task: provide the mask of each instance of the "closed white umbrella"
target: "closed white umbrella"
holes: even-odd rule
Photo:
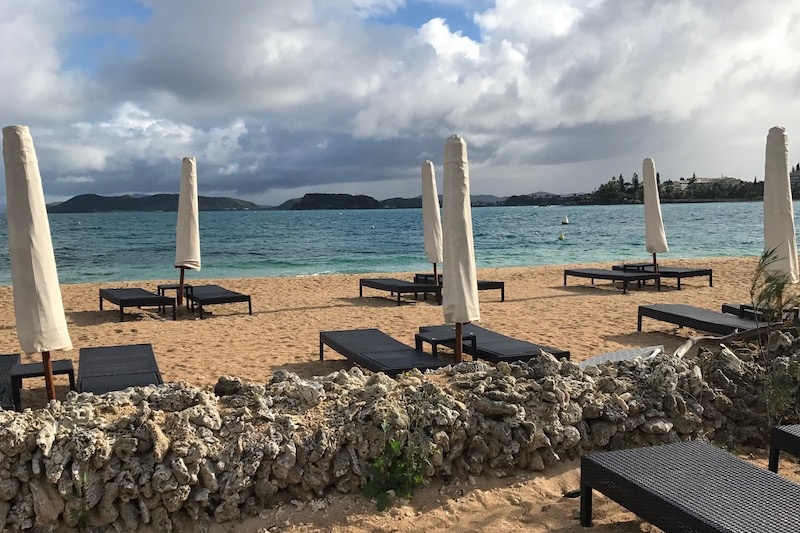
[[[453,135],[446,140],[444,151],[444,171],[443,262],[445,266],[443,276],[443,309],[445,323],[455,323],[456,334],[455,345],[455,360],[460,363],[462,356],[462,324],[480,320],[477,281],[474,253],[469,180],[469,170],[466,141],[458,135]]]
[[[180,269],[180,279],[177,294],[177,302],[179,306],[182,304],[185,269],[201,270],[201,262],[199,228],[199,216],[196,162],[195,157],[184,157],[182,164],[176,235],[176,246],[175,267]]]
[[[434,283],[438,283],[437,264],[443,262],[442,231],[441,216],[434,166],[431,161],[427,160],[422,163],[421,173],[422,177],[422,204],[424,248],[427,259],[433,264]]]
[[[764,244],[766,250],[775,250],[774,261],[765,266],[768,270],[786,275],[791,283],[798,283],[798,272],[797,249],[788,161],[788,142],[784,127],[774,127],[769,130],[767,138],[764,189]]]
[[[50,352],[54,350],[70,350],[72,345],[67,328],[38,163],[32,139],[27,126],[8,126],[3,129],[3,152],[6,180],[9,255],[11,264],[12,285],[17,334],[22,350],[27,354],[41,352],[48,400],[55,399],[55,393]]]
[[[655,165],[653,159],[646,157],[643,161],[643,174],[646,248],[648,252],[652,254],[653,260],[654,271],[658,273],[657,253],[663,253],[668,252],[668,246],[663,223],[658,186],[656,179]]]

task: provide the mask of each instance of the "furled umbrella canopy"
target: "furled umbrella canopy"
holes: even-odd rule
[[[461,338],[461,325],[480,319],[476,269],[474,254],[469,177],[469,170],[466,141],[458,135],[453,135],[447,139],[444,150],[443,243],[444,266],[443,281],[443,309],[445,323],[456,323],[456,360],[460,362],[462,345]]]
[[[437,263],[443,262],[442,228],[440,208],[434,166],[431,161],[427,160],[422,163],[421,171],[422,177],[422,204],[424,248],[428,261],[433,262],[434,278],[434,283],[438,282],[437,277]]]
[[[643,174],[646,248],[648,252],[653,255],[653,262],[654,270],[658,272],[657,257],[658,253],[668,252],[668,246],[663,223],[659,194],[654,161],[650,158],[643,159]]]
[[[55,398],[50,352],[56,350],[70,350],[72,345],[69,335],[63,306],[38,162],[30,132],[27,126],[8,126],[3,129],[3,154],[5,166],[6,182],[9,252],[11,267],[12,285],[17,334],[22,350],[28,354],[40,352],[42,356],[48,399]]]
[[[786,275],[791,283],[798,283],[798,272],[797,249],[788,160],[788,142],[784,127],[774,127],[769,130],[767,138],[763,204],[764,202],[764,245],[766,250],[775,250],[774,261],[766,266],[768,270]]]
[[[195,157],[184,157],[182,164],[176,235],[176,246],[175,267],[181,270],[177,299],[181,306],[184,289],[184,275],[186,269],[201,270],[200,240],[199,231],[199,216],[196,162]]]

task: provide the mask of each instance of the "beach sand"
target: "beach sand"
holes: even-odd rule
[[[380,275],[333,275],[281,278],[201,280],[199,274],[188,272],[187,283],[215,283],[253,296],[253,316],[248,316],[246,303],[210,306],[203,321],[182,308],[176,322],[151,310],[126,309],[125,321],[120,324],[117,306],[104,302],[105,311],[98,311],[98,288],[142,287],[155,291],[157,284],[176,280],[62,285],[62,294],[74,350],[52,354],[55,359],[71,358],[77,369],[79,347],[140,343],[152,343],[164,381],[182,380],[199,387],[212,387],[220,375],[232,375],[264,384],[279,367],[307,378],[351,367],[345,359],[326,347],[325,361],[319,362],[319,331],[375,327],[412,346],[419,326],[442,323],[442,308],[431,301],[407,299],[399,307],[388,293],[365,288],[364,298],[358,297],[358,278]],[[480,291],[481,326],[529,341],[569,350],[575,362],[599,353],[637,346],[660,345],[672,351],[694,332],[646,319],[641,332],[637,332],[637,305],[660,303],[687,303],[718,310],[724,302],[748,302],[750,281],[757,257],[662,261],[667,265],[713,268],[713,288],[706,277],[684,279],[680,292],[669,278],[658,292],[652,284],[624,293],[606,281],[571,278],[563,285],[563,265],[478,270],[478,278],[506,282],[506,302],[496,290]],[[539,473],[519,472],[516,476],[499,479],[480,479],[443,484],[437,481],[416,490],[412,501],[399,501],[383,514],[361,495],[330,495],[322,505],[289,504],[264,512],[264,517],[216,531],[330,531],[334,532],[477,531],[575,532],[584,530],[577,521],[578,499],[563,497],[565,492],[579,488],[579,463],[572,460]],[[593,531],[658,531],[596,493]],[[0,287],[0,353],[18,352],[10,287]],[[41,407],[45,402],[43,378],[24,380],[23,407]],[[795,461],[783,460],[780,472],[800,482],[800,469]],[[56,376],[57,394],[62,399],[68,390],[67,376]],[[754,449],[751,459],[766,466],[766,451]],[[413,273],[393,273],[384,276],[411,280]],[[23,362],[40,362],[40,355],[23,356]],[[611,267],[606,263],[578,267]]]

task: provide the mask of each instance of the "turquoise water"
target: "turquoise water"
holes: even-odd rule
[[[327,273],[355,273],[429,270],[423,251],[420,209],[394,210],[200,212],[202,271],[187,274],[191,279],[312,275]],[[650,258],[644,248],[643,205],[619,205],[615,206],[547,207],[508,207],[472,208],[476,261],[479,268],[599,262]],[[165,279],[177,278],[174,262],[176,213],[137,213],[49,214],[51,232],[61,283]],[[665,261],[676,258],[759,255],[763,246],[763,204],[759,202],[738,203],[666,204],[661,207],[671,252],[659,256]],[[0,285],[10,285],[6,219],[0,219]],[[569,217],[570,225],[560,224],[564,215]],[[565,240],[557,239],[563,231]]]

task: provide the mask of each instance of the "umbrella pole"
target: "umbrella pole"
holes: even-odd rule
[[[48,400],[52,400],[56,398],[54,385],[53,378],[52,364],[49,351],[42,351],[42,360]]]
[[[183,302],[184,286],[184,278],[186,267],[180,267],[180,275],[179,286],[177,294],[177,307],[180,308]]]
[[[434,284],[439,284],[437,272],[437,264],[435,261],[433,264],[433,272],[434,278],[433,280]]]
[[[462,340],[462,323],[458,322],[455,325],[455,333],[454,356],[455,362],[458,363],[462,362],[463,347]]]
[[[653,253],[653,259],[654,273],[658,273],[657,255],[656,253]]]

